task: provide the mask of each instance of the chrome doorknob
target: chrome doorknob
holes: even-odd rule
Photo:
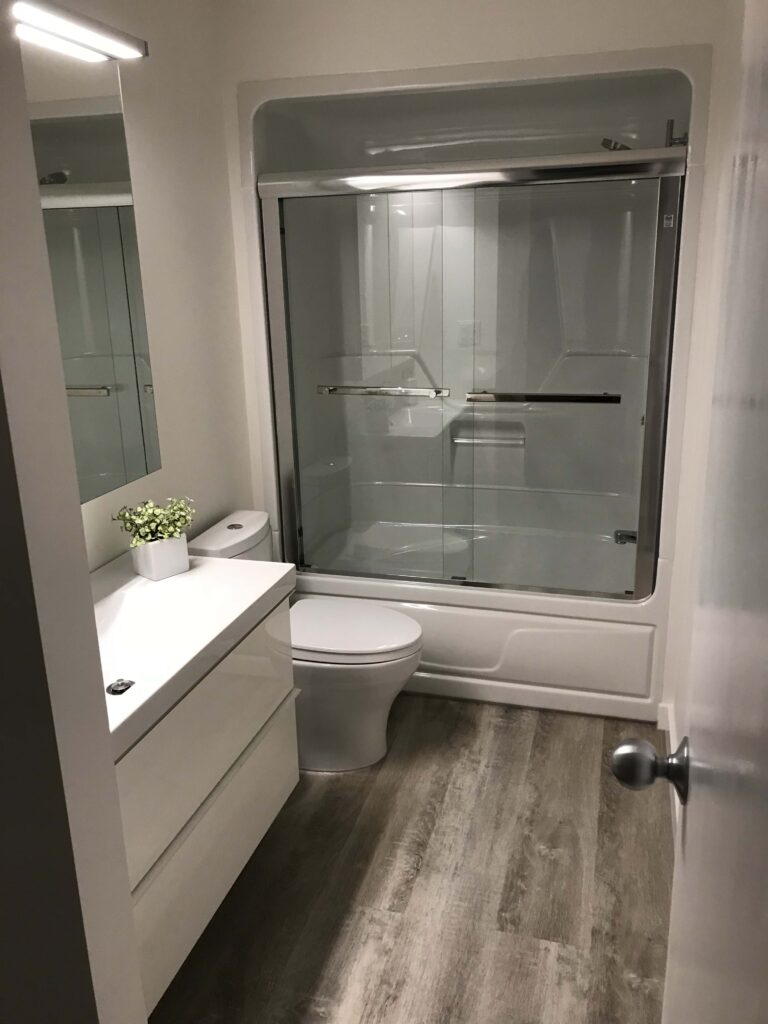
[[[632,739],[622,742],[613,752],[611,758],[611,768],[616,779],[626,788],[637,790],[645,788],[653,784],[657,778],[665,778],[673,785],[682,804],[687,803],[689,783],[689,744],[687,736],[674,753],[665,757],[659,756],[653,745],[646,740]]]

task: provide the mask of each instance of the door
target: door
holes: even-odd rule
[[[680,185],[679,178],[628,178],[613,180],[477,189],[471,193],[474,230],[473,347],[460,384],[467,403],[452,427],[455,468],[472,461],[474,582],[539,590],[644,597],[653,590],[658,492],[649,483],[661,465],[666,398],[666,374]],[[638,538],[645,557],[637,567]]]
[[[702,572],[695,618],[688,724],[692,757],[690,797],[682,815],[680,842],[675,868],[669,954],[663,1020],[668,1024],[764,1024],[768,1017],[768,897],[765,890],[768,859],[768,493],[768,191],[768,96],[765,90],[768,68],[768,9],[762,0],[748,0],[746,7],[744,78],[742,85],[740,139],[733,166],[729,236],[723,265],[727,268],[720,331],[702,545]]]

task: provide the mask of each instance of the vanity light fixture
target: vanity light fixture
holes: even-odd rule
[[[93,62],[113,59],[138,59],[146,56],[148,51],[147,42],[95,21],[46,2],[20,0],[11,6],[12,15],[18,23],[16,30],[17,37],[34,44],[86,61]]]
[[[110,60],[106,55],[82,46],[60,37],[19,22],[15,28],[15,34],[18,39],[83,61],[95,63]]]

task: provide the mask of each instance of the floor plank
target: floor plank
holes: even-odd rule
[[[398,701],[392,726],[390,751],[361,813],[361,831],[369,832],[378,820],[384,822],[379,841],[372,852],[362,884],[355,897],[360,904],[401,913],[406,909],[423,870],[425,859],[435,839],[435,832],[445,817],[445,803],[456,776],[477,747],[480,724],[473,705],[455,701],[449,710],[427,698]]]
[[[666,786],[641,794],[625,793],[607,773],[605,759],[610,748],[628,733],[658,738],[647,726],[588,717],[403,694],[392,711],[389,755],[378,767],[341,775],[306,774],[150,1019],[157,1024],[559,1024],[658,1024],[671,874],[670,804]]]
[[[517,821],[517,842],[507,862],[504,890],[498,912],[499,930],[519,932],[536,938],[588,949],[591,938],[590,910],[592,903],[597,840],[603,725],[601,718],[583,715],[540,712],[524,784],[524,791]]]
[[[419,878],[414,885],[412,913],[428,920],[454,913],[486,929],[495,928],[496,909],[501,896],[504,872],[517,836],[516,817],[521,788],[527,767],[538,714],[530,710],[452,701],[451,713],[465,715],[474,726],[470,741],[452,751],[449,756],[440,755],[440,770],[446,779],[446,794],[429,844],[424,851]]]

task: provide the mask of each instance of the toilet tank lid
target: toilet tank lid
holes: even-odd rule
[[[232,558],[252,548],[269,534],[270,526],[268,514],[263,511],[241,510],[232,513],[196,537],[189,541],[189,550],[192,555],[225,558]]]

